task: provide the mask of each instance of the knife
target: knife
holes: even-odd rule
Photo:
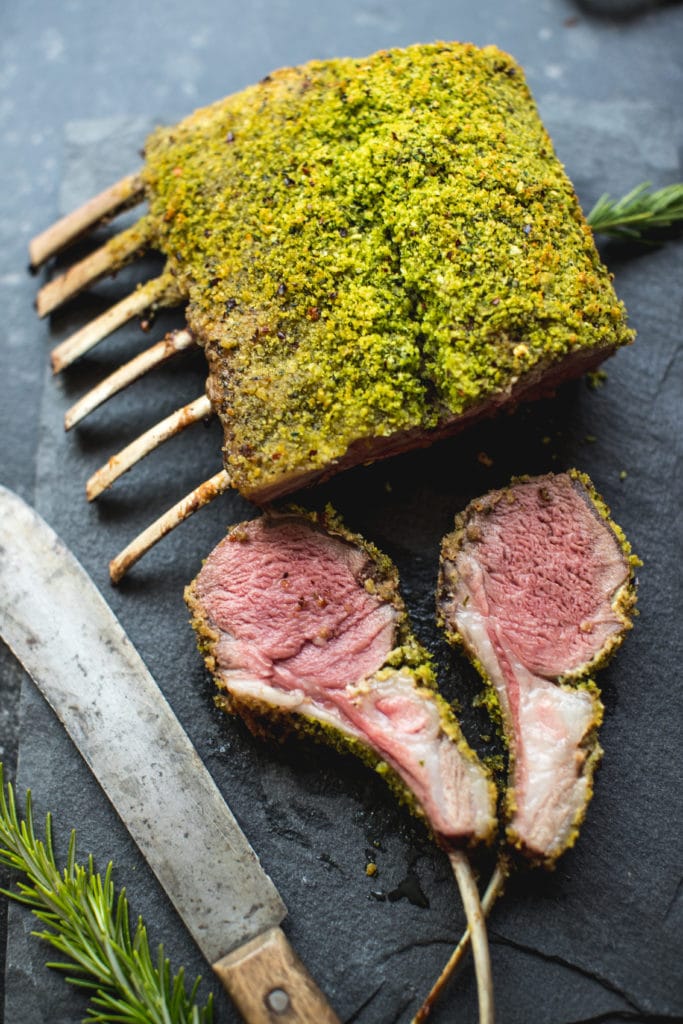
[[[338,1019],[279,927],[287,909],[159,688],[98,590],[80,565],[45,521],[14,493],[0,485],[0,633],[53,708],[159,880],[205,957],[248,1024],[338,1024]]]

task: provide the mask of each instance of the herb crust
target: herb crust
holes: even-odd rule
[[[518,64],[494,47],[439,43],[380,52],[368,58],[331,60],[276,71],[256,85],[197,112],[174,128],[157,130],[147,142],[145,177],[157,242],[188,305],[187,320],[206,348],[212,371],[210,395],[224,423],[226,466],[242,493],[257,495],[283,474],[316,475],[356,447],[361,462],[363,442],[419,431],[428,434],[491,398],[498,400],[546,366],[595,352],[595,363],[632,337],[573,190],[546,134]]]

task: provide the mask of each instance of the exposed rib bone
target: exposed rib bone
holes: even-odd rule
[[[171,305],[179,303],[180,297],[175,287],[174,280],[170,274],[164,274],[147,282],[131,294],[90,322],[55,348],[51,355],[53,371],[57,374],[125,323],[154,305]]]
[[[117,235],[101,247],[41,288],[36,296],[36,309],[40,317],[45,316],[87,287],[107,274],[117,271],[144,251],[152,236],[151,221],[147,218],[142,218],[133,226]]]
[[[109,563],[110,576],[113,583],[118,583],[129,569],[153,546],[179,524],[199,509],[230,488],[230,479],[227,472],[223,470],[202,484],[165,513],[137,537]]]
[[[459,889],[470,932],[475,966],[478,996],[479,1024],[494,1024],[494,1011],[493,988],[489,948],[485,920],[473,871],[466,854],[461,850],[450,850],[448,855]]]
[[[32,240],[29,244],[30,266],[35,269],[99,222],[141,201],[144,196],[144,187],[140,171],[124,178],[57,222]]]
[[[187,427],[213,414],[208,397],[202,395],[155,425],[137,438],[121,451],[112,457],[90,477],[86,485],[86,494],[89,502],[96,498],[134,465],[162,443]]]
[[[104,379],[95,387],[88,392],[65,413],[65,429],[69,430],[95,409],[155,367],[161,365],[174,355],[194,345],[194,337],[188,329],[171,332],[161,341],[144,351]]]
[[[430,992],[410,1024],[421,1024],[428,1018],[435,1003],[469,948],[471,936],[469,923],[457,946]],[[502,857],[498,862],[481,901],[481,908],[485,917],[489,915],[490,911],[502,892],[510,870],[509,864],[506,858]]]

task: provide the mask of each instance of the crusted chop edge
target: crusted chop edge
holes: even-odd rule
[[[454,415],[444,411],[437,426],[430,429],[417,426],[408,430],[397,431],[385,437],[374,436],[357,438],[340,457],[322,468],[303,465],[286,474],[281,473],[256,486],[249,486],[236,474],[227,441],[223,448],[223,460],[235,487],[244,497],[260,506],[284,497],[297,490],[324,482],[342,471],[432,445],[437,442],[452,437],[478,422],[505,413],[513,413],[522,403],[553,395],[558,387],[593,370],[617,351],[617,346],[610,344],[567,356],[560,360],[549,360],[520,375],[519,380],[507,390],[493,394],[461,413]],[[220,420],[225,433],[231,428],[230,415],[224,410],[231,408],[230,392],[227,388],[225,371],[214,345],[208,344],[204,348],[210,370],[206,388],[209,399]]]
[[[416,692],[436,703],[443,732],[466,760],[480,768],[487,782],[492,812],[486,833],[469,837],[469,845],[493,842],[497,828],[495,813],[497,790],[490,770],[478,757],[467,741],[450,705],[438,690],[431,657],[414,636],[405,605],[400,593],[398,572],[391,559],[370,542],[346,528],[338,514],[328,506],[323,512],[316,512],[293,506],[285,509],[267,512],[264,517],[275,523],[286,519],[304,520],[326,535],[360,548],[366,555],[372,571],[366,578],[371,579],[375,594],[392,605],[396,612],[395,635],[396,642],[377,674],[386,669],[406,668],[413,678]],[[242,719],[249,730],[257,737],[283,742],[295,734],[322,742],[341,753],[352,753],[383,778],[396,798],[433,833],[428,819],[417,798],[397,772],[368,744],[314,717],[276,707],[266,701],[233,693],[220,673],[214,649],[221,636],[203,608],[197,592],[198,576],[185,589],[184,598],[192,614],[191,624],[196,633],[199,650],[219,691],[214,700],[219,708]],[[247,523],[231,526],[227,536],[237,533]]]
[[[506,839],[511,846],[522,853],[533,863],[552,869],[561,855],[575,844],[594,791],[594,776],[604,752],[598,740],[598,731],[605,715],[599,688],[591,675],[611,661],[631,627],[637,598],[635,576],[635,568],[643,563],[635,554],[621,527],[611,517],[611,510],[597,490],[588,475],[573,468],[565,472],[591,512],[612,531],[628,568],[628,575],[624,583],[615,591],[611,606],[623,628],[610,635],[594,657],[570,672],[557,677],[554,681],[558,687],[572,691],[580,689],[590,694],[593,706],[593,716],[578,748],[586,754],[580,775],[586,781],[586,797],[572,819],[566,841],[547,855],[540,855],[530,852],[510,824],[506,824]],[[475,499],[461,512],[455,515],[454,527],[442,541],[437,589],[436,618],[449,643],[462,649],[482,679],[483,687],[481,701],[486,707],[508,752],[509,759],[508,778],[514,777],[514,752],[506,733],[504,715],[497,692],[486,670],[474,651],[459,632],[448,627],[442,607],[450,588],[444,577],[444,563],[448,562],[456,580],[455,560],[462,547],[470,510],[481,511],[498,503],[517,484],[550,480],[559,475],[550,473],[537,477],[526,475],[512,478],[509,487],[490,491],[481,498]],[[503,810],[506,818],[510,823],[516,810],[514,785],[508,784],[503,799]]]

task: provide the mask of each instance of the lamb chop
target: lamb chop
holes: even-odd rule
[[[619,647],[630,625],[634,602],[633,567],[637,562],[621,530],[609,519],[609,511],[586,475],[573,472],[522,479],[472,502],[456,519],[454,530],[443,540],[437,609],[449,640],[462,645],[485,679],[488,704],[500,721],[510,752],[510,780],[507,795],[507,840],[533,860],[550,864],[575,841],[591,795],[594,770],[602,753],[596,735],[604,711],[592,675]]]
[[[467,744],[450,707],[437,691],[430,659],[411,632],[394,565],[373,546],[350,533],[329,510],[322,515],[294,513],[272,515],[236,526],[209,556],[185,595],[205,660],[220,689],[219,703],[228,711],[240,714],[253,732],[271,734],[294,728],[355,752],[387,778],[395,791],[428,825],[448,855],[462,893],[468,918],[476,930],[475,960],[480,994],[480,1020],[493,1021],[488,951],[476,884],[462,847],[491,839],[495,830],[495,788],[489,774]]]
[[[571,469],[568,473],[515,480],[509,487],[472,501],[456,518],[454,530],[443,539],[436,612],[449,640],[463,647],[486,683],[486,701],[509,749],[509,783],[506,795],[507,841],[531,861],[550,867],[576,839],[592,793],[593,775],[602,753],[596,736],[604,710],[592,675],[617,650],[630,627],[635,595],[633,568],[639,563],[621,529],[610,519],[610,511],[586,475]],[[414,1020],[424,1021],[468,947],[466,932]],[[486,915],[502,891],[509,868],[507,855],[503,854],[481,902]]]
[[[164,272],[62,344],[53,354],[55,370],[64,367],[132,316],[152,307],[185,303],[189,330],[105,384],[67,414],[70,425],[140,372],[187,344],[202,344],[210,366],[206,392],[108,464],[89,484],[91,498],[167,435],[215,410],[222,421],[224,469],[184,504],[184,514],[230,485],[260,505],[343,469],[430,443],[591,369],[633,337],[566,175],[551,146],[518,64],[496,48],[440,43],[379,52],[369,58],[322,61],[274,72],[256,85],[197,112],[173,128],[156,131],[146,144],[146,166],[32,244],[32,263],[38,264],[99,217],[146,197],[150,208],[141,221],[40,291],[37,307],[43,315],[105,272],[115,270],[147,247],[159,248],[167,258]],[[138,558],[144,543],[115,563],[115,575]]]

